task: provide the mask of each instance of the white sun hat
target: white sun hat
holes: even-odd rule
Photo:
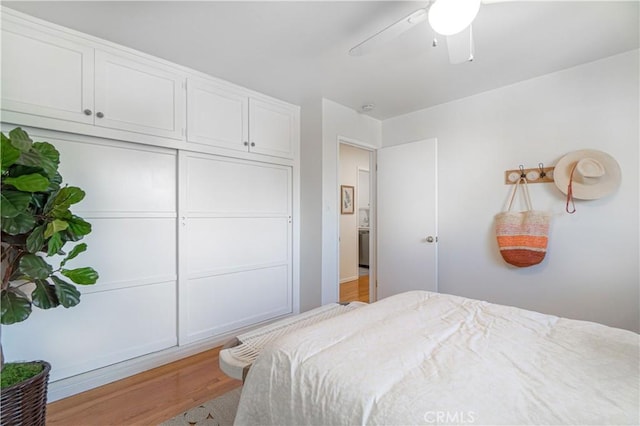
[[[613,193],[620,186],[621,176],[621,170],[616,160],[608,154],[602,151],[585,149],[571,152],[567,154],[558,161],[553,172],[555,184],[564,194],[568,194],[571,182],[573,198],[587,200],[597,199]]]

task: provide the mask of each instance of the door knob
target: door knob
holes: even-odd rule
[[[427,237],[426,238],[426,242],[431,243],[433,243],[435,240],[433,236],[429,236]]]

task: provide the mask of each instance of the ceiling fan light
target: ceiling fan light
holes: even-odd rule
[[[479,10],[480,6],[481,0],[438,0],[429,8],[428,19],[430,24],[434,31],[442,35],[451,35],[459,33],[470,25],[475,18]]]

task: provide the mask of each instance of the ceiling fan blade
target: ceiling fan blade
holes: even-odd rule
[[[360,56],[371,52],[378,48],[381,45],[390,41],[411,28],[415,25],[427,19],[427,8],[421,8],[407,16],[385,28],[357,45],[349,50],[349,56]]]
[[[464,30],[457,34],[446,37],[447,43],[447,47],[449,58],[451,64],[461,64],[461,63],[473,61],[474,57],[474,45],[472,25],[470,25]]]

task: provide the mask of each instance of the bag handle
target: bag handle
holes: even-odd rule
[[[511,195],[509,205],[507,211],[511,210],[512,206],[517,190],[521,183],[525,184],[522,186],[525,197],[525,201],[527,205],[528,210],[532,210],[532,205],[528,189],[527,178],[521,177],[515,185]]]

